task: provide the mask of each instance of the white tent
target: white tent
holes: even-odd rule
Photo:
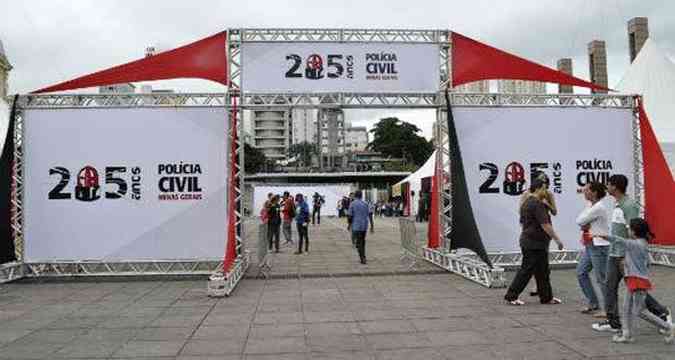
[[[414,197],[411,197],[412,207],[411,207],[413,215],[417,213],[419,194],[420,194],[421,186],[422,179],[428,177],[433,176],[434,172],[435,159],[436,155],[436,151],[435,150],[425,163],[416,171],[410,175],[393,186],[394,187],[399,187],[406,182],[410,184],[410,191],[415,193]]]
[[[653,40],[647,39],[635,60],[630,66],[616,88],[623,93],[631,93],[643,95],[645,109],[649,117],[652,126],[659,142],[675,142],[675,65],[658,46]]]
[[[10,108],[8,104],[3,100],[5,99],[0,98],[0,152],[4,146],[9,124],[10,116]]]

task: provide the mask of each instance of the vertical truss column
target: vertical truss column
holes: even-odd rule
[[[229,131],[227,135],[229,139],[236,156],[228,156],[228,169],[233,169],[232,174],[235,187],[234,191],[235,211],[235,230],[237,254],[240,258],[243,253],[244,226],[243,221],[243,200],[244,178],[244,140],[243,111],[241,105],[241,51],[241,35],[240,30],[234,29],[230,29],[227,36],[228,82],[228,91],[226,97],[226,105],[229,110],[228,122],[232,123],[232,121],[236,116],[237,122],[236,127],[228,127]]]
[[[25,253],[23,200],[24,198],[24,162],[23,153],[24,145],[23,141],[24,117],[19,104],[12,104],[16,109],[14,120],[14,142],[11,185],[11,205],[11,218],[12,236],[14,243],[17,262],[23,262]],[[20,101],[20,97],[14,101]]]
[[[450,161],[449,142],[447,122],[447,112],[443,109],[438,108],[437,111],[437,117],[435,134],[436,160],[437,173],[440,174],[439,199],[438,197],[440,213],[431,215],[435,216],[439,216],[439,233],[441,237],[439,244],[444,251],[450,251],[450,244],[451,240],[450,236],[452,228],[452,187],[450,173]]]
[[[642,216],[644,216],[644,193],[643,172],[642,143],[640,133],[640,120],[637,98],[634,98],[631,105],[633,109],[632,133],[633,139],[633,143],[632,143],[634,174],[633,172],[634,195],[635,201],[640,205]],[[638,100],[642,102],[642,99]]]

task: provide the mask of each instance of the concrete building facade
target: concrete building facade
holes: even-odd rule
[[[13,69],[6,55],[2,41],[0,39],[0,98],[4,99],[8,96],[9,92],[9,88],[8,84],[9,80],[9,72]]]
[[[642,48],[649,35],[648,22],[648,18],[644,17],[635,17],[628,21],[627,28],[629,44],[629,52],[631,64],[633,62]]]
[[[490,84],[489,80],[481,80],[483,81],[478,81],[465,84],[458,86],[453,87],[454,92],[461,93],[486,93],[490,92]]]
[[[271,108],[266,110],[254,110],[251,114],[251,119],[253,126],[254,146],[262,151],[270,160],[278,160],[287,158],[287,155],[291,137],[290,126],[290,111],[285,108]]]
[[[361,127],[351,127],[347,128],[346,133],[346,150],[352,152],[360,152],[365,151],[368,145],[369,141],[369,137],[367,129],[364,125]]]
[[[608,87],[607,57],[605,40],[592,40],[588,45],[589,73],[591,82],[606,88]],[[591,90],[592,93],[607,93],[607,90]]]
[[[573,63],[571,58],[562,58],[557,61],[557,70],[562,72],[571,76],[573,75]],[[573,85],[566,85],[558,84],[558,92],[561,94],[573,94]]]
[[[546,84],[542,82],[519,80],[498,80],[498,93],[513,94],[546,94]]]

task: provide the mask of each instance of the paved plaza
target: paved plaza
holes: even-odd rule
[[[206,280],[85,282],[21,282],[2,285],[0,289],[0,359],[379,359],[675,359],[675,345],[666,345],[653,328],[643,324],[636,345],[611,345],[608,335],[590,330],[591,318],[578,312],[581,302],[574,270],[554,270],[552,280],[556,294],[566,302],[561,306],[540,305],[533,301],[522,307],[507,306],[501,300],[505,289],[489,289],[442,271],[430,272],[427,264],[418,265],[417,273],[398,274],[407,267],[399,264],[398,234],[395,220],[383,220],[373,236],[369,234],[369,265],[362,266],[350,252],[351,245],[336,218],[310,229],[310,255],[292,255],[288,248],[274,258],[272,279],[258,280],[252,275],[242,281],[231,297],[216,299],[206,297]],[[654,270],[655,296],[669,305],[675,305],[675,270],[656,266]]]

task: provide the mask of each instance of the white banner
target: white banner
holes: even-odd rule
[[[241,45],[242,73],[242,87],[246,92],[265,93],[292,92],[298,93],[309,92],[409,93],[436,93],[439,89],[440,78],[439,69],[439,45],[431,44],[370,43],[245,43]]]
[[[97,259],[123,260],[174,259],[217,259],[223,256],[226,233],[225,110],[221,108],[146,108],[114,109],[25,110],[25,251],[27,261],[70,259],[76,260]]]
[[[555,197],[558,208],[558,215],[552,218],[554,227],[568,249],[580,248],[580,231],[574,220],[585,205],[583,195],[576,191],[589,181],[595,180],[606,182],[610,174],[625,174],[633,184],[632,129],[633,113],[628,109],[567,108],[457,108],[453,109],[473,209],[484,244],[488,252],[519,250],[520,228],[518,210],[520,194],[528,189],[532,171],[539,170],[545,172],[551,180],[551,190]]]
[[[264,203],[267,199],[267,194],[271,193],[281,195],[286,191],[293,195],[302,194],[307,202],[310,210],[311,216],[313,196],[316,192],[323,197],[325,202],[321,209],[321,216],[338,216],[337,205],[337,201],[342,199],[344,196],[348,196],[351,191],[350,185],[319,185],[311,186],[291,185],[287,186],[283,185],[273,186],[255,186],[254,190],[253,205],[254,209],[253,216],[259,216],[260,212]]]

